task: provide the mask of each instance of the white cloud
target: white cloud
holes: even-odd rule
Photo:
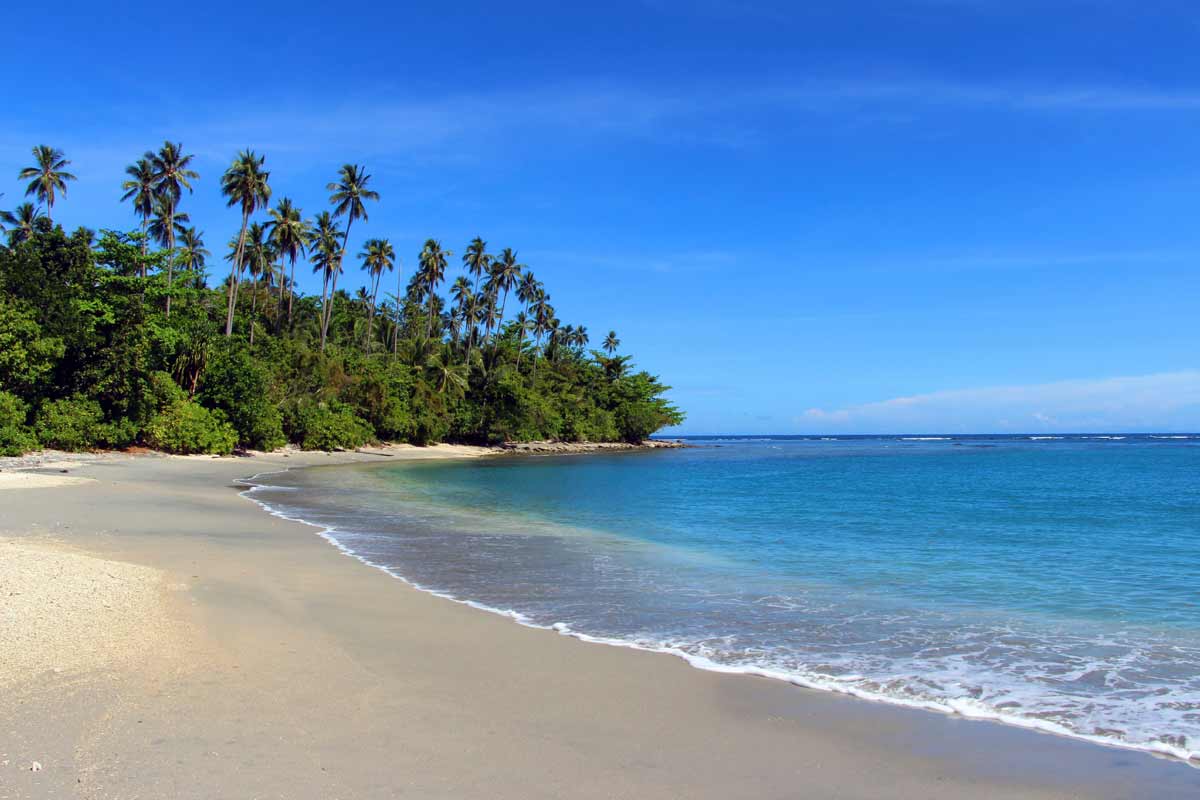
[[[816,432],[936,432],[1115,431],[1200,430],[1200,369],[1147,375],[941,391],[886,400],[832,410],[810,409],[795,421],[800,427]]]

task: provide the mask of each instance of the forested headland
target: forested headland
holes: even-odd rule
[[[381,199],[363,166],[345,164],[328,185],[329,207],[308,216],[274,186],[264,157],[249,150],[239,153],[227,170],[207,187],[181,144],[167,142],[131,164],[113,197],[127,204],[137,226],[130,231],[79,229],[68,233],[52,219],[74,180],[64,153],[47,145],[33,148],[32,162],[17,173],[28,199],[0,218],[0,454],[13,455],[43,447],[75,450],[145,446],[176,453],[228,453],[238,448],[271,450],[290,442],[311,449],[353,448],[372,441],[494,443],[536,440],[637,442],[683,418],[656,377],[635,369],[612,330],[595,347],[586,326],[562,323],[546,288],[512,248],[493,249],[476,237],[457,254],[432,237],[424,243],[409,274],[403,274],[391,241],[370,228],[369,212]],[[194,192],[219,190],[229,206],[240,213],[240,226],[211,240],[189,216],[187,198]],[[296,291],[296,274],[313,271],[324,287],[319,297]],[[351,230],[371,232],[357,254],[347,250]]]

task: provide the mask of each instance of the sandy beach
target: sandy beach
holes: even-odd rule
[[[487,449],[439,446],[328,454],[289,452],[241,458],[177,458],[150,454],[0,463],[0,800],[20,798],[653,798],[1166,798],[1200,795],[1200,771],[1176,762],[993,724],[910,710],[802,689],[781,682],[700,671],[670,656],[592,644],[539,630],[424,593],[338,552],[308,526],[271,516],[240,494],[239,479],[270,470],[379,459],[477,457]]]

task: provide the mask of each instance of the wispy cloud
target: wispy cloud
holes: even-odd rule
[[[808,409],[795,422],[807,430],[826,432],[968,432],[1200,430],[1200,369],[1147,375],[941,391],[886,400],[833,410]]]
[[[80,130],[98,148],[133,136],[143,142],[159,134],[190,138],[220,159],[248,143],[275,154],[355,151],[366,155],[404,154],[404,158],[468,158],[535,142],[598,142],[645,141],[734,149],[752,146],[780,132],[779,123],[797,115],[840,116],[847,125],[910,125],[945,111],[1056,114],[1110,112],[1145,113],[1190,113],[1200,111],[1200,91],[1169,91],[1153,87],[1102,85],[1013,84],[955,81],[890,75],[860,75],[762,83],[736,82],[669,85],[588,82],[532,87],[504,87],[489,91],[437,96],[410,96],[388,89],[375,90],[332,107],[276,100],[272,106],[167,109],[157,116],[156,131],[147,131],[143,118],[120,114],[93,120],[97,130]],[[3,139],[27,141],[32,134],[15,115]]]

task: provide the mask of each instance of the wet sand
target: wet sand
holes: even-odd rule
[[[66,483],[12,477],[0,495],[0,587],[16,587],[23,606],[0,590],[0,647],[25,646],[20,655],[0,659],[0,798],[520,798],[1136,798],[1200,796],[1200,770],[1133,752],[805,690],[768,680],[698,671],[669,656],[583,643],[422,593],[337,551],[307,526],[273,517],[239,494],[236,479],[272,469],[385,458],[475,456],[480,450],[400,448],[372,454],[276,454],[234,459],[114,456],[73,464],[65,475],[49,464],[37,475],[93,479]]]

